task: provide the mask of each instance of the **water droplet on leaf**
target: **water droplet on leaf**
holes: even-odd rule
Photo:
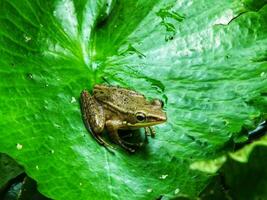
[[[17,143],[16,147],[19,151],[20,150],[23,148],[23,145],[18,143]]]

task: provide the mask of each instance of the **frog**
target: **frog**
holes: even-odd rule
[[[108,148],[115,148],[103,139],[102,135],[105,129],[113,141],[113,142],[120,146],[124,149],[132,153],[136,151],[136,147],[140,147],[145,143],[141,142],[137,143],[132,143],[125,141],[123,137],[120,137],[118,130],[132,130],[144,128],[145,132],[145,141],[149,135],[154,138],[156,133],[152,126],[167,122],[167,117],[166,113],[163,109],[163,101],[156,99],[149,100],[142,94],[136,91],[126,88],[116,86],[101,84],[97,84],[93,86],[92,94],[86,89],[81,92],[80,99],[82,117],[86,128],[98,143]]]

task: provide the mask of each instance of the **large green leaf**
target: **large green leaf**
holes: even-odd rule
[[[256,121],[266,113],[267,71],[267,10],[266,1],[259,3],[255,0],[240,1],[218,0],[182,1],[170,0],[120,0],[116,1],[106,0],[91,1],[87,0],[56,0],[52,1],[38,0],[1,0],[0,5],[0,111],[0,151],[8,154],[21,164],[29,175],[37,181],[41,192],[51,198],[60,199],[154,199],[162,195],[167,198],[182,195],[193,197],[197,196],[209,180],[210,176],[201,172],[190,170],[189,165],[193,161],[219,155],[241,136],[239,132],[253,127]],[[130,155],[119,148],[114,156],[97,144],[88,134],[82,123],[78,100],[81,90],[85,88],[91,89],[94,84],[105,80],[113,84],[128,87],[141,92],[150,98],[155,97],[164,99],[169,122],[157,127],[157,137],[135,154]]]

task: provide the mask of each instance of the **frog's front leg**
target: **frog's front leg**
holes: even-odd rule
[[[95,100],[90,94],[88,91],[84,90],[81,94],[81,107],[83,120],[87,129],[97,141],[97,142],[106,147],[113,147],[100,137],[102,136],[100,136],[104,129],[105,123],[105,121],[104,112],[102,108]]]
[[[118,133],[118,129],[123,126],[125,126],[122,121],[118,120],[110,120],[106,121],[106,127],[112,140],[119,145],[125,149],[133,153],[134,151],[135,153],[135,150],[129,147],[125,144],[126,142],[121,139]]]
[[[149,141],[148,140],[147,136],[152,136],[150,137],[154,138],[156,133],[155,132],[154,128],[150,126],[151,127],[147,127],[143,128],[145,129],[145,141]]]

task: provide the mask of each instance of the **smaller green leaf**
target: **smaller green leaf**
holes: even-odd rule
[[[266,169],[267,161],[266,159],[267,155],[267,145],[261,145],[259,141],[253,144],[246,147],[239,151],[235,158],[230,157],[219,172],[219,174],[215,178],[201,194],[201,199],[205,200],[214,199],[230,199],[241,200],[246,199],[253,200],[266,199],[267,195],[267,167]],[[238,155],[243,158],[248,157],[247,162],[240,162],[240,159],[236,160]],[[250,153],[248,155],[248,148],[249,150]],[[266,137],[264,138],[265,142],[266,142]]]
[[[23,168],[17,164],[14,160],[5,154],[1,153],[0,156],[0,192],[3,186],[4,187],[8,182],[9,181],[17,176],[22,173],[23,173]]]

